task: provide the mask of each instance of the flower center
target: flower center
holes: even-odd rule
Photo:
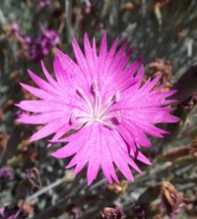
[[[93,84],[90,88],[90,92],[88,96],[84,91],[79,88],[75,91],[80,98],[83,104],[83,110],[78,110],[74,113],[75,121],[79,124],[83,125],[88,123],[92,124],[93,123],[98,122],[106,126],[111,128],[112,126],[117,125],[119,120],[117,115],[114,115],[114,113],[110,111],[110,107],[115,104],[119,101],[119,94],[118,92],[113,95],[106,98],[102,97],[101,93],[100,93],[98,88]]]

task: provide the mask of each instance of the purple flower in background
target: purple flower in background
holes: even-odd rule
[[[0,216],[3,216],[4,214],[4,210],[6,209],[1,207],[0,210]]]
[[[52,29],[44,28],[41,29],[41,33],[40,35],[36,37],[32,37],[24,34],[25,33],[22,33],[21,29],[18,23],[15,22],[10,25],[10,32],[17,40],[20,43],[23,50],[23,52],[25,55],[25,56],[34,61],[39,61],[45,57],[49,53],[51,49],[57,46],[60,42],[60,37],[58,32]]]
[[[47,55],[48,55],[49,51],[60,43],[60,39],[59,35],[56,31],[49,29],[44,29],[43,28],[42,33],[39,37],[34,39],[30,39],[28,42],[28,53],[29,57],[33,60],[38,61],[42,59]]]
[[[20,23],[14,22],[10,25],[10,31],[11,35],[12,35],[16,38],[18,42],[20,42],[23,47],[25,43],[26,45],[26,36],[22,33],[21,28],[19,24]]]
[[[38,0],[38,7],[39,9],[43,9],[49,6],[50,4],[50,0]]]
[[[85,0],[85,11],[88,15],[91,11],[92,5],[93,4],[89,1],[91,0]]]
[[[43,63],[41,64],[43,72],[45,76],[45,80],[29,70],[29,75],[37,87],[21,83],[23,88],[38,98],[38,100],[25,100],[16,105],[24,111],[18,121],[25,124],[42,125],[42,127],[31,137],[30,141],[37,141],[53,134],[51,142],[66,142],[63,147],[51,154],[58,159],[72,157],[66,168],[74,168],[75,173],[79,173],[87,164],[87,176],[88,184],[92,184],[100,169],[110,183],[119,181],[115,169],[115,165],[128,181],[133,181],[133,171],[141,172],[135,161],[140,161],[148,166],[150,162],[146,156],[141,152],[141,148],[147,148],[152,146],[148,136],[162,138],[167,132],[157,126],[157,124],[164,123],[174,123],[178,121],[177,117],[173,116],[169,104],[173,102],[169,97],[173,95],[175,91],[162,91],[162,85],[158,85],[159,77],[144,82],[144,67],[140,58],[131,64],[129,61],[131,51],[127,49],[127,45],[115,40],[109,48],[107,44],[106,34],[103,34],[100,46],[97,50],[95,40],[91,43],[86,33],[84,39],[84,52],[80,48],[75,38],[72,43],[75,56],[75,62],[66,54],[57,49],[53,64],[55,78],[50,75]]]
[[[38,61],[44,58],[43,48],[42,47],[41,43],[39,39],[31,39],[29,40],[28,41],[27,54],[28,58],[34,61]]]
[[[43,54],[47,55],[49,51],[52,47],[54,47],[59,44],[60,40],[59,34],[56,31],[48,29],[43,29],[42,34],[39,40],[43,50]]]
[[[20,33],[20,27],[18,23],[17,22],[13,22],[10,26],[10,29],[11,33],[16,34]]]
[[[0,180],[12,180],[14,177],[13,169],[10,167],[5,166],[5,167],[0,168]]]
[[[17,207],[13,207],[7,206],[6,207],[0,208],[0,219],[23,219],[27,218],[27,216],[22,210]]]

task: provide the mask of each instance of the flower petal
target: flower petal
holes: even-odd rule
[[[30,142],[36,141],[41,139],[47,137],[57,131],[57,130],[66,122],[62,121],[62,119],[59,119],[55,120],[51,122],[44,126],[35,133],[34,133],[30,139]]]

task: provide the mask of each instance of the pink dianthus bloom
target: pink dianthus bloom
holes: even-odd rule
[[[76,61],[72,60],[68,55],[56,49],[53,65],[55,75],[54,79],[48,72],[43,63],[41,63],[42,69],[46,79],[44,80],[30,70],[29,75],[36,85],[36,87],[21,83],[23,88],[39,99],[37,100],[25,100],[16,105],[25,112],[21,115],[18,121],[26,124],[43,125],[31,138],[32,142],[46,137],[52,135],[52,142],[66,142],[63,147],[52,153],[52,156],[60,159],[65,158],[72,158],[66,168],[74,168],[75,173],[79,173],[87,164],[87,178],[88,184],[91,184],[98,174],[101,169],[108,182],[118,182],[118,179],[115,168],[119,169],[123,176],[129,181],[133,181],[133,171],[141,172],[135,161],[149,165],[151,161],[140,151],[141,147],[150,147],[151,143],[148,136],[152,136],[162,138],[167,133],[156,125],[162,123],[173,123],[178,121],[177,117],[173,116],[169,104],[173,102],[169,97],[173,95],[175,91],[162,91],[162,86],[157,86],[159,77],[143,82],[144,76],[144,67],[140,59],[130,64],[129,60],[130,52],[125,44],[121,45],[116,39],[108,49],[106,35],[104,33],[98,50],[94,39],[91,43],[86,33],[84,39],[84,51],[81,50],[76,40],[73,40],[72,44]]]

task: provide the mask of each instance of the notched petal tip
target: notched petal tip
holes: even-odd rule
[[[73,36],[72,39],[71,44],[72,42],[72,46],[74,49],[76,45],[77,46],[79,47],[79,44],[76,36]]]
[[[145,155],[140,152],[138,152],[136,159],[147,165],[152,165],[152,163]]]
[[[23,89],[26,84],[22,82],[19,82],[19,84]]]
[[[16,124],[20,124],[24,122],[23,121],[22,117],[23,119],[22,115],[18,115],[16,119],[15,120]]]
[[[64,153],[66,146],[64,146],[50,153],[50,155],[58,159],[62,159],[68,157],[68,155]]]
[[[51,156],[59,159],[63,158],[61,153],[58,152],[58,150],[49,154],[51,155]]]
[[[83,37],[84,39],[84,45],[86,42],[90,42],[90,40],[89,36],[87,32],[85,32]]]
[[[32,79],[32,77],[35,73],[30,69],[27,69],[28,76],[29,75]]]
[[[66,54],[59,48],[55,48],[55,55],[58,56],[64,56]]]
[[[21,105],[23,101],[21,101],[19,102],[14,104],[14,106],[20,109],[21,110],[22,109],[22,105]]]

